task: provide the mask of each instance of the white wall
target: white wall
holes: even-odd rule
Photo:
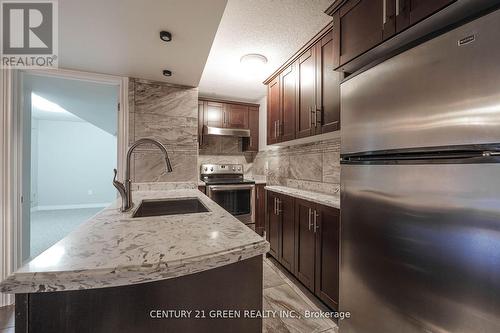
[[[54,206],[104,204],[113,201],[116,197],[116,193],[112,184],[113,170],[116,166],[117,156],[117,141],[116,137],[87,122],[63,121],[38,119],[35,127],[37,131],[35,140],[37,147],[32,147],[32,153],[38,154],[31,159],[36,159],[37,173],[33,180],[38,181],[35,187],[37,191],[33,196],[39,209],[55,208]]]

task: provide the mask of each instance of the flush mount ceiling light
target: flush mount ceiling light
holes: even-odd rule
[[[169,70],[163,70],[163,75],[168,77],[172,76],[172,72]]]
[[[166,31],[161,31],[160,34],[161,41],[162,40],[166,42],[170,42],[172,40],[172,36],[170,32]]]
[[[267,58],[263,55],[259,54],[246,54],[240,58],[240,63],[246,66],[254,68],[260,67],[264,65],[268,62]]]

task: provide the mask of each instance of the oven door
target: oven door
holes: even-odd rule
[[[211,185],[207,187],[207,195],[218,204],[241,221],[250,227],[254,226],[254,191],[255,185]]]

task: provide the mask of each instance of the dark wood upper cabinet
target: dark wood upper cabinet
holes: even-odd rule
[[[303,138],[315,134],[314,129],[314,124],[315,126],[313,115],[315,108],[316,98],[315,94],[316,78],[316,68],[315,49],[311,48],[299,57],[297,68],[298,66],[297,85],[298,91],[297,95],[298,97],[296,117],[296,134],[297,138]]]
[[[315,255],[316,259],[315,272],[315,294],[325,303],[331,308],[338,309],[339,289],[339,252],[340,242],[339,238],[340,232],[340,211],[337,209],[320,205],[317,205],[314,213],[316,220],[316,248]]]
[[[317,71],[316,75],[317,79],[316,87],[316,113],[315,117],[317,124],[315,133],[318,134],[339,130],[340,128],[340,82],[343,74],[334,70],[334,49],[333,30],[326,35],[316,44]]]
[[[336,64],[336,54],[335,31],[331,22],[316,36],[269,79],[264,82],[268,87],[268,117],[267,130],[268,144],[272,144],[302,138],[333,131],[340,129],[340,81],[344,74],[334,71]]]
[[[313,228],[313,216],[315,204],[301,199],[295,199],[295,214],[296,220],[295,224],[296,228],[295,235],[296,252],[295,259],[295,269],[294,274],[309,290],[314,291],[314,283],[315,265],[314,261],[315,257],[315,236]]]
[[[415,24],[442,9],[448,5],[456,1],[457,0],[394,0],[396,5],[397,32],[400,32],[405,29]]]
[[[267,113],[267,144],[272,144],[278,142],[278,124],[280,120],[280,78],[276,76],[268,85]]]
[[[224,127],[229,128],[236,128],[245,129],[249,128],[249,121],[248,106],[239,104],[226,104],[226,107],[224,119],[225,120]]]
[[[243,142],[243,147],[244,151],[252,151],[257,152],[259,149],[259,109],[256,107],[248,107],[248,120],[250,132],[250,138],[245,138]]]
[[[486,9],[493,5],[488,3],[474,5],[472,0],[467,5],[467,1],[460,2],[456,0],[336,0],[325,12],[333,17],[334,63],[335,69],[350,73],[360,70],[365,66],[397,53],[411,43],[430,35],[437,31],[441,31]],[[454,3],[457,6],[450,7],[446,15],[435,16],[424,25],[420,25],[405,35],[404,31]]]
[[[224,127],[224,116],[225,106],[223,103],[215,102],[206,102],[205,107],[205,116],[204,123],[206,126],[219,127]]]
[[[297,89],[296,88],[297,81],[296,64],[292,64],[280,74],[281,88],[281,108],[279,134],[279,141],[287,141],[295,139],[296,121]]]
[[[201,148],[204,143],[203,126],[208,126],[224,128],[229,128],[250,129],[251,138],[243,138],[242,147],[242,151],[253,151],[257,152],[259,145],[258,141],[259,133],[259,105],[255,104],[233,101],[235,102],[215,99],[207,97],[200,97],[198,104],[198,141]]]
[[[380,43],[384,40],[384,29],[385,15],[384,5],[387,2],[383,0],[348,0],[333,16],[335,25],[338,29],[338,37],[336,51],[339,55],[335,58],[338,59],[340,65],[344,64]]]

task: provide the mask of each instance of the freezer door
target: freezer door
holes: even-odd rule
[[[341,150],[342,154],[406,148],[500,143],[500,45],[499,41],[500,21],[500,11],[496,11],[396,56],[341,84],[341,112],[342,126],[341,137],[342,145]]]
[[[500,332],[500,164],[434,164],[430,165],[342,165],[341,196],[341,249],[340,310],[352,312],[352,318],[340,321],[341,333],[485,332]]]

